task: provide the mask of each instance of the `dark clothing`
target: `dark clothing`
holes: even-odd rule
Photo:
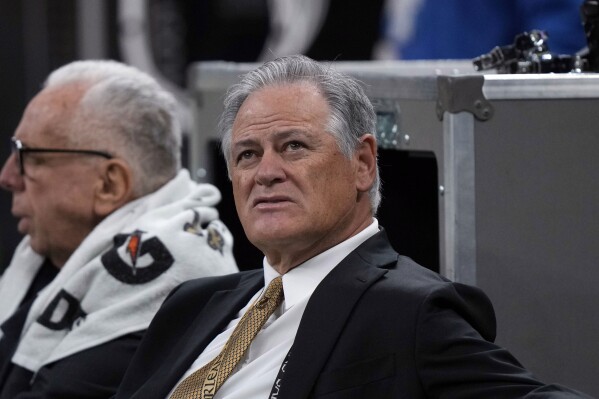
[[[82,351],[41,368],[34,377],[33,372],[13,364],[12,372],[2,388],[0,399],[103,399],[108,398],[114,394],[137,347],[143,336],[143,331],[124,336],[104,344]]]
[[[122,378],[126,368],[144,333],[138,332],[124,336],[112,341],[78,353],[45,366],[34,376],[32,372],[12,363],[11,359],[17,347],[28,312],[39,291],[52,281],[59,270],[48,261],[45,261],[30,287],[20,306],[14,314],[2,324],[3,337],[0,341],[0,399],[103,399],[113,395]]]
[[[492,343],[495,337],[495,318],[491,303],[479,289],[450,281],[398,254],[391,248],[385,233],[381,231],[362,244],[329,273],[312,294],[304,313],[281,380],[276,383],[277,398],[291,399],[312,398],[464,398],[581,398],[586,396],[563,387],[541,383],[504,349]],[[262,270],[256,270],[220,277],[198,279],[183,284],[172,292],[152,322],[119,388],[116,399],[163,399],[204,349],[264,284]]]

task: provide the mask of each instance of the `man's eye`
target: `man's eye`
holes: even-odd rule
[[[252,158],[254,155],[255,154],[251,151],[247,150],[240,153],[237,158],[237,161],[247,160]]]
[[[287,148],[292,151],[297,150],[304,148],[304,146],[302,143],[295,141],[287,144]]]

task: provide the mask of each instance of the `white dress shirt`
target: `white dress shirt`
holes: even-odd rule
[[[373,222],[358,234],[312,258],[283,275],[284,301],[268,320],[252,342],[243,359],[215,395],[213,399],[247,399],[268,397],[280,368],[293,343],[304,311],[310,297],[316,288],[329,272],[351,252],[366,240],[378,232],[378,221],[373,218]],[[245,312],[263,293],[264,289],[258,292],[227,326],[205,349],[178,382],[177,385],[186,377],[206,364],[218,355]],[[280,274],[264,258],[263,262],[265,287]],[[173,393],[175,386],[167,398]]]

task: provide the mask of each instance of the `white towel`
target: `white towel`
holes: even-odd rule
[[[26,236],[17,247],[15,251],[19,256],[14,256],[9,265],[0,279],[0,325],[10,317],[15,312],[22,301],[33,280],[43,264],[43,257],[33,251],[29,245],[29,236]],[[4,334],[0,328],[0,340]]]
[[[232,253],[232,235],[219,219],[215,206],[220,199],[220,192],[212,185],[194,183],[184,169],[178,176],[156,192],[128,204],[107,217],[86,237],[55,278],[39,295],[31,307],[18,348],[13,358],[13,362],[34,372],[44,365],[127,334],[145,329],[168,293],[183,281],[198,277],[236,272],[237,268]],[[18,260],[26,254],[24,246],[19,246],[13,264],[18,267]]]

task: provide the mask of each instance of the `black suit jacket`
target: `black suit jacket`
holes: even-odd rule
[[[560,398],[585,396],[561,387],[541,384],[505,350],[492,343],[495,333],[494,312],[488,298],[477,288],[451,282],[399,255],[391,248],[385,233],[381,231],[361,245],[332,270],[316,289],[309,301],[299,327],[282,380],[275,390],[277,398],[291,399],[310,398],[497,398]],[[262,269],[220,277],[204,278],[185,283],[172,292],[154,319],[126,374],[115,399],[163,399],[202,351],[264,284]]]

